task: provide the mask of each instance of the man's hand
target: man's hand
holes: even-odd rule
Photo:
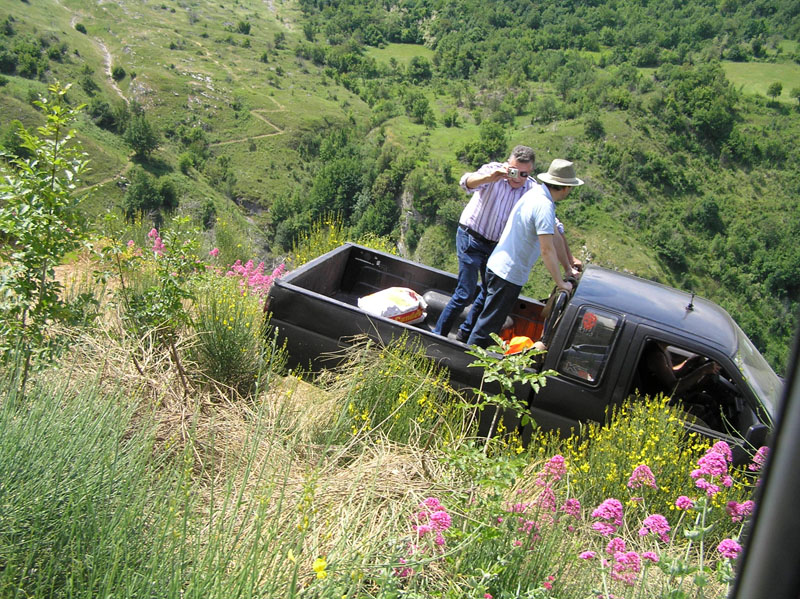
[[[558,289],[561,290],[567,291],[568,293],[572,291],[573,287],[572,283],[571,283],[567,281],[563,281],[557,284]]]

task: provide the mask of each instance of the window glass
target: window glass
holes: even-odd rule
[[[558,367],[558,372],[568,376],[578,378],[595,385],[599,381],[610,355],[611,347],[618,331],[620,320],[620,316],[592,307],[582,307],[572,331],[566,348],[562,354]]]

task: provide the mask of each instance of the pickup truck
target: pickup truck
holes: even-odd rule
[[[538,366],[559,373],[547,378],[546,386],[534,394],[528,387],[519,389],[537,426],[567,432],[585,421],[604,421],[608,409],[633,395],[675,392],[654,379],[648,356],[657,345],[677,369],[682,363],[707,371],[690,389],[682,391],[680,399],[689,416],[686,426],[711,438],[727,441],[743,459],[745,449],[765,444],[783,383],[728,313],[705,299],[648,280],[589,264],[571,294],[561,291],[542,301],[519,296],[501,337],[524,336],[544,342],[548,350]],[[334,365],[327,361],[353,337],[364,333],[386,345],[403,333],[420,342],[427,355],[449,369],[452,386],[469,390],[480,386],[482,373],[469,365],[474,359],[452,333],[446,338],[430,331],[456,285],[455,275],[359,245],[346,243],[274,281],[266,304],[273,324],[286,342],[291,365],[314,370]],[[426,318],[415,325],[369,314],[357,306],[359,298],[390,287],[410,288],[427,300]]]

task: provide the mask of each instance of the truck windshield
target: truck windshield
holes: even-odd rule
[[[738,348],[735,361],[745,380],[757,396],[761,399],[771,416],[775,413],[776,406],[778,406],[783,385],[781,381],[760,353],[738,325],[734,325],[738,338]]]

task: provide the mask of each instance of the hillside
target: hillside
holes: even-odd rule
[[[51,81],[72,82],[69,101],[88,104],[78,133],[92,164],[83,184],[92,191],[85,212],[100,225],[107,209],[146,219],[175,207],[214,234],[236,238],[229,260],[283,254],[299,233],[327,213],[337,213],[354,235],[369,232],[393,238],[412,258],[454,270],[453,230],[464,199],[456,184],[460,174],[522,142],[533,147],[542,170],[554,156],[572,158],[588,185],[558,208],[574,251],[595,262],[696,291],[726,307],[779,371],[785,366],[800,290],[799,151],[794,141],[800,133],[797,7],[788,1],[655,6],[632,2],[588,6],[427,1],[372,4],[241,0],[237,2],[29,1],[0,8],[0,144],[13,152],[15,118],[28,128],[40,124],[32,101]],[[549,290],[543,270],[535,270],[526,292],[540,296]],[[156,132],[150,147],[135,152],[136,133]],[[158,190],[137,197],[131,190]]]

